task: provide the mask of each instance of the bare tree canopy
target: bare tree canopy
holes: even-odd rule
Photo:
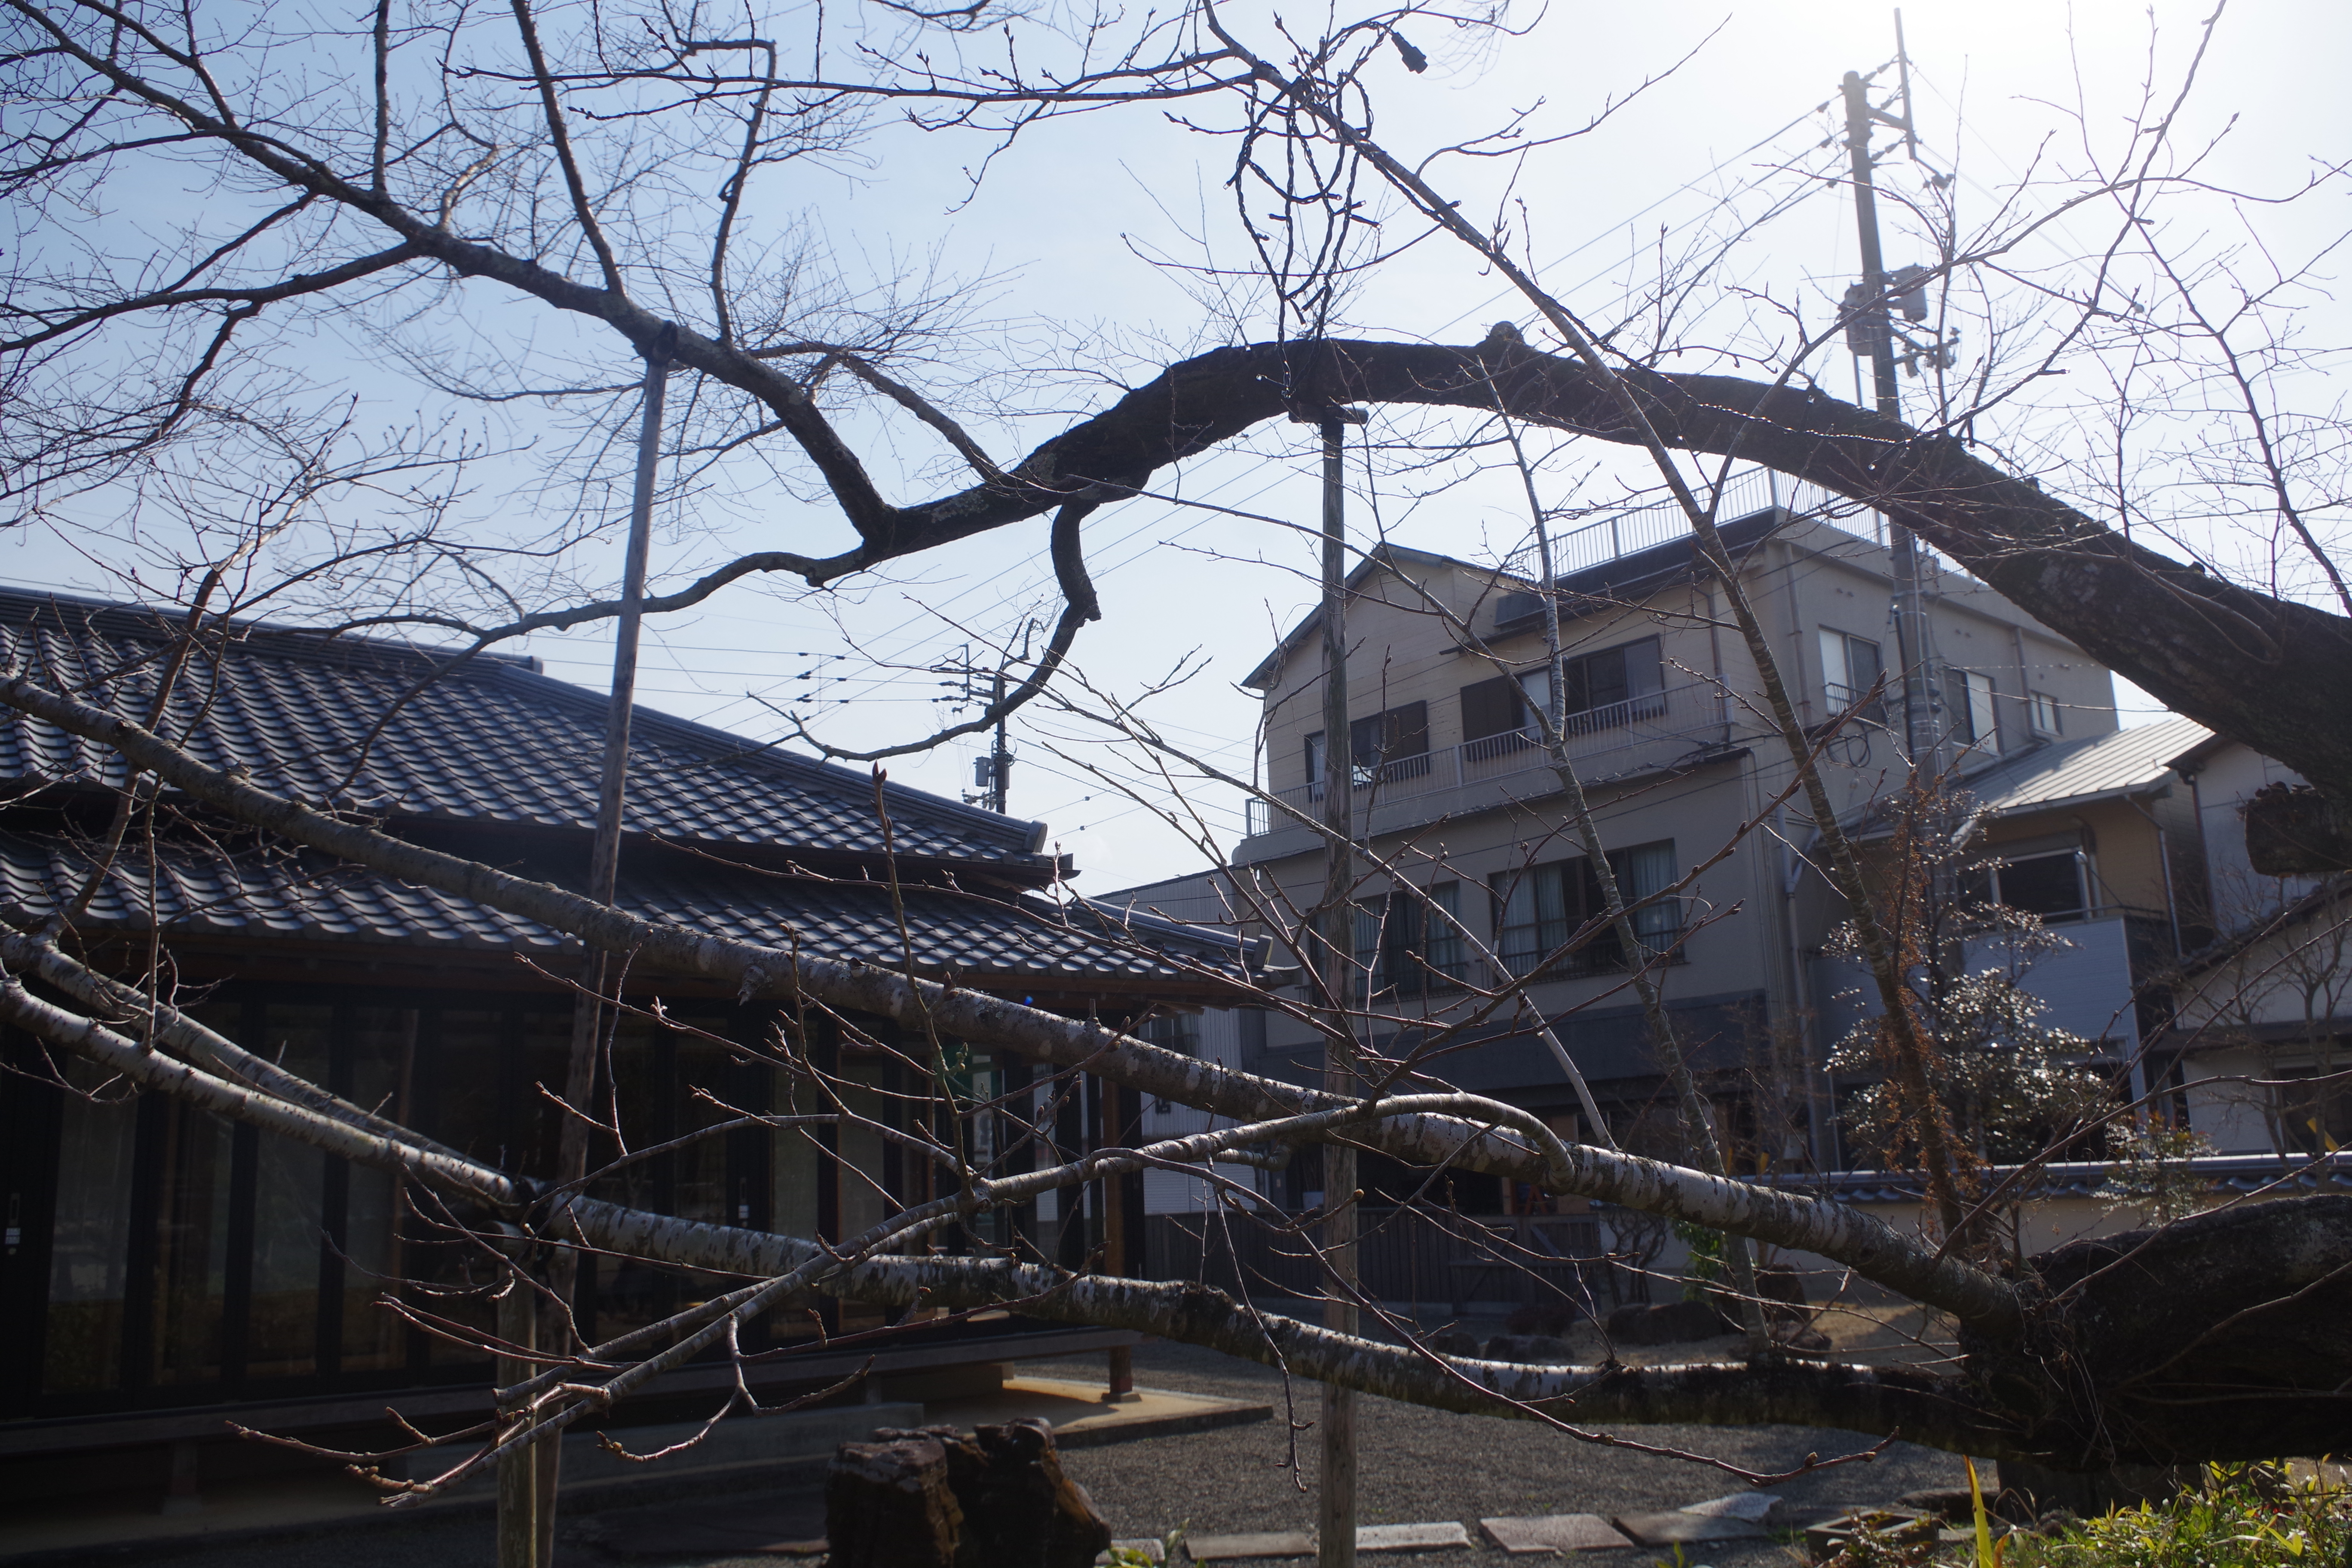
[[[2217,734],[2296,771],[2303,870],[2352,867],[2352,603],[2334,552],[2343,437],[2333,414],[2284,415],[2273,384],[2333,352],[2295,348],[2276,298],[2321,283],[2315,259],[2265,285],[2238,252],[2170,246],[2152,216],[2168,196],[2211,195],[2199,151],[2171,145],[2178,102],[2150,81],[2124,154],[1962,235],[1948,177],[1909,201],[1932,261],[1897,281],[1875,261],[1826,316],[1809,300],[1741,301],[1750,313],[1721,350],[1677,313],[1725,272],[1748,220],[1649,283],[1602,325],[1528,256],[1508,180],[1486,222],[1444,183],[1567,144],[1622,110],[1624,96],[1563,131],[1533,127],[1533,110],[1409,157],[1375,136],[1376,72],[1430,67],[1415,38],[1444,29],[1470,64],[1522,24],[1413,5],[1333,16],[1319,37],[1207,4],[1133,15],[872,6],[831,37],[798,13],[383,1],[343,14],[5,0],[0,181],[17,218],[0,318],[0,493],[161,609],[133,653],[16,637],[0,694],[18,738],[24,811],[68,825],[79,882],[26,894],[0,930],[0,1019],[42,1044],[44,1083],[94,1098],[78,1070],[387,1173],[413,1215],[487,1258],[494,1293],[557,1320],[552,1344],[430,1321],[420,1331],[500,1358],[483,1451],[402,1495],[426,1495],[600,1414],[789,1301],[1024,1312],[1209,1345],[1333,1386],[1532,1421],[1593,1442],[1602,1423],[1791,1421],[2095,1471],[2339,1447],[2352,1399],[2352,1197],[2275,1196],[2030,1255],[1992,1239],[2031,1172],[2115,1130],[2148,1134],[2168,1089],[2081,1069],[2064,1121],[2007,1177],[1948,1111],[1934,1076],[1943,1026],[1910,978],[1963,939],[1905,927],[1908,868],[1874,861],[1865,830],[1933,815],[1937,748],[1905,749],[1899,789],[1838,795],[1835,753],[1908,697],[1876,643],[1806,706],[1741,574],[1760,536],[1727,536],[1733,466],[1755,465],[1871,510],[1929,544],[2072,645]],[[578,825],[485,811],[468,837],[374,789],[369,760],[400,713],[470,659],[531,635],[690,611],[759,578],[844,589],[949,556],[1037,549],[1060,599],[1034,640],[996,640],[979,719],[908,723],[863,751],[789,713],[780,742],[873,761],[1059,704],[1176,782],[1166,815],[1240,889],[1188,786],[1254,794],[1330,871],[1322,900],[1255,883],[1229,921],[1297,962],[1286,979],[1193,966],[1181,1005],[1260,1007],[1365,1069],[1348,1088],[1304,1089],[1150,1038],[1154,1009],[990,986],[918,950],[908,890],[1047,920],[1039,888],[1063,897],[1059,848],[1030,839],[1017,872],[908,849],[877,774],[858,843],[734,862],[667,826],[628,842],[782,880],[823,862],[891,911],[850,957],[632,906],[614,891],[629,766],[629,689],[618,672],[590,876],[573,876]],[[285,1068],[177,1001],[174,942],[158,887],[168,850],[250,855],[321,885],[352,868],[551,932],[591,977],[527,980],[579,1003],[562,1093],[565,1153],[533,1169],[436,1142],[422,1125]],[[1164,115],[1229,154],[1237,245],[1215,235],[1166,269],[1192,289],[1200,321],[1115,346],[1033,355],[981,320],[982,280],[898,262],[863,277],[824,241],[819,210],[762,205],[786,174],[852,168],[890,136],[979,148],[960,199],[983,199],[990,161],[1074,115]],[[1545,769],[1558,908],[1515,969],[1429,882],[1425,836],[1379,844],[1347,813],[1377,786],[1411,705],[1355,716],[1347,704],[1348,568],[1390,559],[1339,536],[1343,491],[1495,485],[1523,495],[1539,566],[1485,579],[1538,602],[1545,658],[1517,668],[1433,594],[1415,614],[1507,713],[1505,738]],[[1168,501],[1194,461],[1279,442],[1300,424],[1323,438],[1327,668],[1302,792],[1180,744],[1075,666],[1080,629],[1105,617],[1088,560],[1119,505]],[[1717,1250],[1747,1359],[1669,1366],[1519,1361],[1445,1349],[1382,1315],[1315,1236],[1360,1201],[1356,1153],[1393,1162],[1424,1211],[1457,1173],[1681,1223]],[[1853,1204],[1735,1174],[1663,993],[1691,932],[1734,911],[1653,919],[1704,867],[1786,849],[1836,902],[1875,1012],[1853,1058],[1878,1075],[1874,1111],[1917,1154],[1926,1216],[1916,1230]],[[1714,842],[1637,875],[1604,840],[1572,744],[1548,489],[1592,451],[1648,459],[1704,602],[1686,617],[1754,671],[1738,688],[1714,667],[1719,702],[1778,770]],[[849,1235],[690,1219],[620,1199],[598,1181],[645,1156],[594,1055],[598,1009],[660,988],[777,1006],[767,1037],[730,1044],[815,1110],[721,1107],[677,1146],[736,1132],[835,1139],[845,1128],[921,1168]],[[2128,468],[2147,362],[2198,356],[2227,437],[2203,435],[2153,485],[2213,451],[2267,569],[2225,569],[2149,522],[2136,478],[2061,487],[1998,425],[2079,341],[2115,376],[2115,429],[2085,441],[2071,477]],[[1209,1193],[1216,1221],[1298,1241],[1334,1312],[1322,1327],[1202,1283],[1146,1281],[982,1222],[1093,1184],[1173,1172]],[[336,714],[299,777],[226,763],[213,727],[246,718],[224,673],[265,616],[443,640],[401,668],[400,690]],[[1957,1326],[1949,1365],[1874,1366],[1774,1340],[1748,1245],[1803,1253]],[[1529,987],[1584,962],[1638,1013],[1673,1154],[1621,1147]],[[1350,315],[1354,292],[1421,247],[1459,258],[1513,290],[1513,320],[1469,343],[1405,341],[1409,328]],[[1894,316],[1930,291],[1974,290],[1986,343],[1969,375],[1940,319],[1903,342],[1929,386],[1911,418],[1828,395],[1823,360],[1871,333],[1891,385]],[[689,1304],[589,1343],[563,1300],[577,1256],[602,1253],[728,1277]],[[1464,1089],[1447,1052],[1540,1035],[1582,1097],[1582,1124]],[[1207,1114],[1208,1131],[1060,1146],[1054,1121],[1087,1078]],[[2094,210],[2117,237],[2082,250],[2099,282],[2042,301],[2056,324],[2018,325],[2015,254]],[[1433,1023],[1373,974],[1452,942],[1457,1015]],[[869,1046],[912,1086],[887,1115],[819,1037],[887,1024]],[[1288,1212],[1232,1173],[1330,1158],[1334,1190]],[[694,522],[667,586],[645,587],[656,497]],[[430,396],[413,422],[368,434],[378,375]],[[955,1052],[995,1053],[1027,1077],[983,1092]],[[1369,479],[1348,470],[1349,428],[1387,426]],[[625,515],[631,556],[618,594],[604,537]],[[2199,313],[2222,276],[2245,308],[2225,322]],[[1078,906],[1131,956],[1147,944],[1108,911]],[[1500,923],[1516,887],[1464,877]],[[2324,166],[2279,200],[2341,192]]]

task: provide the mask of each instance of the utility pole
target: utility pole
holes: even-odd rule
[[[1013,759],[1009,741],[1009,715],[1003,708],[1008,688],[1006,668],[1002,662],[990,673],[985,710],[997,712],[990,752],[973,759],[974,791],[961,796],[965,804],[983,806],[1001,815],[1009,813],[1009,774]],[[951,704],[956,713],[982,700],[979,670],[972,659],[971,645],[965,644],[956,663],[934,667],[935,672],[958,678],[939,684],[958,688],[951,695],[932,700],[941,704]],[[1034,619],[1024,628],[1019,658],[1024,663],[1029,659],[1031,639],[1038,628]]]
[[[998,710],[989,761],[988,804],[990,809],[1001,815],[1007,813],[1011,757],[1008,735],[1008,715],[1002,711],[1006,694],[1006,676],[1001,666],[995,672],[992,683],[992,703]]]
[[[1344,527],[1344,460],[1347,426],[1365,420],[1362,411],[1334,407],[1314,416],[1322,437],[1322,630],[1326,667],[1322,771],[1326,875],[1319,957],[1324,985],[1331,1005],[1325,1036],[1324,1088],[1335,1095],[1353,1096],[1360,1089],[1351,1000],[1357,993],[1354,962],[1353,752],[1349,714],[1345,611],[1347,565]],[[1318,1568],[1352,1568],[1356,1559],[1357,1428],[1354,1391],[1328,1383],[1320,1385]],[[1355,1150],[1337,1142],[1323,1143],[1325,1220],[1320,1241],[1332,1278],[1324,1310],[1324,1326],[1340,1333],[1356,1333],[1359,1313],[1349,1297],[1358,1281]]]
[[[1868,144],[1874,121],[1889,124],[1912,136],[1908,100],[1900,119],[1872,109],[1864,79],[1851,70],[1843,78],[1847,133],[1863,271],[1860,287],[1848,294],[1850,308],[1859,308],[1860,315],[1849,323],[1849,342],[1872,362],[1875,410],[1889,420],[1901,417],[1888,296],[1891,279],[1884,261],[1875,203],[1874,164]],[[1940,774],[1942,728],[1932,709],[1917,547],[1912,532],[1890,514],[1887,519],[1895,594],[1895,614],[1906,756],[1916,772],[1928,778]]]
[[[669,327],[645,358],[639,435],[620,612],[616,618],[614,660],[587,889],[588,898],[607,905],[614,900],[625,805],[629,748],[654,499],[675,330]],[[566,1184],[583,1181],[591,1157],[588,1136],[608,983],[614,973],[602,952],[591,951],[583,962],[572,1024],[563,1099],[574,1112],[561,1119],[557,1175]],[[499,1532],[499,1568],[548,1568],[551,1556],[562,1444],[551,1437],[501,1461],[501,1508],[511,1491],[520,1498],[525,1484],[518,1473],[509,1487],[507,1466],[530,1464],[536,1514],[527,1537],[521,1528]],[[547,1273],[554,1302],[569,1306],[576,1296],[578,1252],[561,1247]],[[569,1350],[553,1331],[565,1320],[555,1307],[543,1313],[517,1309],[516,1331],[528,1332],[543,1316],[548,1332],[539,1337],[557,1350]],[[524,1303],[534,1300],[518,1280],[509,1293]],[[501,1334],[512,1338],[502,1318]]]

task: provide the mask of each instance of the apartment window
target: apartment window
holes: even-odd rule
[[[1989,675],[1954,668],[1948,672],[1947,702],[1954,738],[1964,744],[1996,752],[2000,750],[1995,689]]]
[[[1350,750],[1359,784],[1426,773],[1429,767],[1429,734],[1426,701],[1415,701],[1350,722]]]
[[[1824,628],[1820,632],[1825,698],[1829,712],[1834,715],[1854,710],[1867,700],[1884,670],[1878,644],[1843,632]],[[1884,718],[1881,701],[1871,700],[1862,716],[1874,720]]]
[[[2084,918],[2090,909],[2081,851],[2069,849],[2001,861],[1977,868],[1964,885],[1964,891],[1977,901],[2000,905],[2039,916],[2046,921],[2064,921]]]
[[[1368,976],[1372,996],[1414,996],[1459,986],[1467,977],[1465,952],[1459,928],[1459,884],[1448,881],[1423,889],[1375,897],[1359,903],[1355,912],[1355,957],[1359,974]]]
[[[1599,882],[1588,859],[1581,858],[1528,868],[1496,878],[1491,889],[1496,905],[1496,955],[1509,973],[1523,978],[1533,975],[1573,931],[1605,910]],[[1662,892],[1676,879],[1676,862],[1671,840],[1610,852],[1609,861],[1622,897],[1631,904]],[[1615,931],[1604,931],[1544,973],[1556,978],[1622,968],[1626,958]],[[1666,899],[1633,910],[1632,920],[1642,944],[1654,952],[1671,946],[1682,931],[1680,900]]]
[[[1565,726],[1570,735],[1615,727],[1634,719],[1654,716],[1663,710],[1663,668],[1658,638],[1653,637],[1562,660]],[[1549,669],[1540,668],[1520,677],[1529,703],[1549,708]]]
[[[1654,637],[1562,660],[1565,733],[1574,735],[1609,729],[1664,711],[1663,668],[1659,639]],[[1460,689],[1465,742],[1475,748],[1469,758],[1474,761],[1532,744],[1542,731],[1533,711],[1549,711],[1549,667],[1544,666],[1513,676],[1498,677]]]
[[[2031,727],[2036,734],[2053,737],[2063,734],[2062,710],[2056,699],[2047,693],[2032,692],[2029,703]]]
[[[1351,721],[1349,728],[1352,785],[1361,787],[1398,779],[1426,775],[1430,768],[1426,701],[1416,701]],[[1307,777],[1310,786],[1320,786],[1326,774],[1326,744],[1322,731],[1308,734],[1305,743]]]
[[[1464,742],[1473,745],[1498,740],[1524,745],[1527,742],[1526,731],[1529,723],[1527,702],[1518,679],[1507,674],[1461,687],[1459,698]]]

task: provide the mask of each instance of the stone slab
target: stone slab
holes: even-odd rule
[[[1749,1491],[1718,1498],[1685,1506],[1677,1511],[1700,1516],[1740,1520],[1761,1525],[1772,1517],[1781,1500],[1777,1494]]]
[[[1214,1563],[1269,1558],[1312,1556],[1315,1552],[1313,1538],[1305,1531],[1272,1531],[1187,1537],[1187,1547],[1195,1563]]]
[[[1202,1563],[1258,1559],[1312,1556],[1317,1550],[1312,1533],[1302,1531],[1276,1531],[1187,1537],[1186,1546],[1194,1562]],[[1474,1547],[1475,1543],[1465,1526],[1457,1521],[1360,1526],[1357,1532],[1358,1552],[1406,1552]]]
[[[1357,1531],[1357,1549],[1359,1552],[1397,1552],[1470,1547],[1475,1544],[1464,1525],[1458,1521],[1360,1526]]]
[[[1566,1552],[1633,1547],[1634,1543],[1604,1517],[1587,1512],[1524,1518],[1491,1518],[1479,1521],[1482,1531],[1493,1544],[1508,1553]]]
[[[1769,1533],[1760,1525],[1743,1520],[1677,1511],[1615,1516],[1612,1522],[1642,1546],[1654,1547],[1766,1539]]]

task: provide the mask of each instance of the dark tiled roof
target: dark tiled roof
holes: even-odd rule
[[[153,867],[153,900],[166,932],[178,939],[386,943],[441,952],[556,955],[577,946],[540,924],[352,867],[300,856],[181,844],[164,848]],[[919,972],[953,972],[975,982],[1084,987],[1093,983],[1188,988],[1241,980],[1241,945],[1216,933],[1143,919],[1126,922],[1080,900],[1061,910],[1039,894],[1003,899],[911,885],[902,894]],[[625,867],[616,902],[632,912],[740,940],[789,947],[818,956],[895,965],[903,948],[887,885],[778,875],[695,861],[672,854],[652,866]],[[91,860],[79,844],[58,836],[0,831],[0,907],[14,920],[38,920],[84,879]],[[126,851],[79,923],[87,932],[149,929],[150,864],[142,852]]]
[[[479,658],[428,686],[393,717],[347,783],[368,731],[431,667],[430,656],[395,645],[246,625],[219,658],[197,657],[177,684],[167,731],[209,764],[244,769],[258,784],[317,804],[330,801],[405,817],[579,829],[592,828],[606,708],[604,697],[538,674],[516,659]],[[638,708],[633,720],[628,829],[684,839],[877,856],[884,847],[868,774],[755,745],[704,726]],[[60,683],[143,721],[167,625],[155,611],[0,590],[0,668]],[[902,856],[1039,868],[1045,828],[895,784],[885,792],[898,851]],[[115,754],[8,710],[0,714],[0,784],[120,782],[122,763]]]

